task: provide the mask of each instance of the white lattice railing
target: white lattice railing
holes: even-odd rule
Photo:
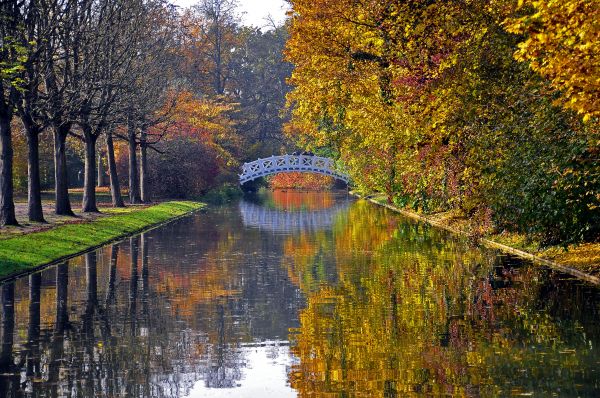
[[[268,158],[259,159],[249,163],[245,163],[242,167],[242,174],[239,175],[241,184],[265,176],[285,172],[311,172],[330,176],[348,183],[350,179],[348,175],[336,169],[334,161],[329,158],[310,155],[283,155],[281,156],[272,156]]]

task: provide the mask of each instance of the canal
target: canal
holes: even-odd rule
[[[280,397],[531,396],[600,397],[600,289],[556,272],[475,246],[464,240],[341,193],[304,193],[279,191],[194,215],[62,264],[2,285],[2,313],[0,363],[0,397]]]

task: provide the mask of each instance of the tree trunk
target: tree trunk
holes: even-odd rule
[[[101,188],[105,186],[105,174],[103,160],[102,151],[103,150],[99,149],[97,155],[97,187]]]
[[[136,138],[135,129],[130,127],[128,133],[129,157],[129,192],[130,204],[137,204],[141,203],[139,184],[138,167],[137,163],[136,148]]]
[[[85,143],[85,163],[84,186],[82,209],[83,212],[98,212],[95,189],[96,187],[96,146],[97,136],[88,132],[84,131]]]
[[[141,199],[142,203],[148,203],[150,200],[150,193],[148,184],[147,167],[147,133],[143,130],[141,134],[140,147],[140,181]]]
[[[70,202],[68,188],[68,176],[66,152],[66,141],[70,128],[70,124],[64,124],[54,129],[54,155],[55,177],[55,213],[58,215],[74,216]]]
[[[9,225],[19,225],[16,219],[13,193],[13,156],[12,137],[10,123],[10,119],[3,116],[0,119],[0,226]]]
[[[112,134],[111,132],[107,132],[106,138],[108,163],[109,169],[110,187],[113,207],[125,207],[121,194],[119,181],[117,171]]]
[[[39,131],[35,126],[24,123],[23,122],[27,136],[28,150],[28,211],[29,221],[40,222],[45,222],[43,214],[41,194],[40,172],[39,155]]]

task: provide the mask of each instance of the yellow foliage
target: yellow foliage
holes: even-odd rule
[[[533,12],[523,17],[508,19],[505,24],[508,31],[524,35],[525,40],[519,44],[519,48],[514,55],[517,60],[529,62],[531,68],[550,80],[553,87],[561,92],[561,98],[557,102],[567,108],[577,111],[587,121],[600,116],[600,0],[566,0],[560,1],[530,0],[518,2],[524,6],[528,6]]]

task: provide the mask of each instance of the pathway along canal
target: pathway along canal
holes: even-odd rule
[[[2,334],[0,358],[0,397],[289,397],[509,396],[514,395],[589,397],[600,396],[600,289],[561,274],[471,245],[458,238],[344,194],[276,192],[264,198],[215,208],[43,271],[2,285]]]

